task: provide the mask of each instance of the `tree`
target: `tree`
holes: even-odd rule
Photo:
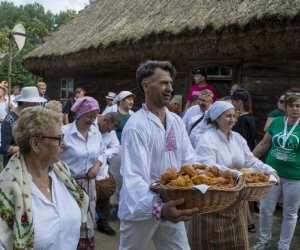
[[[18,22],[24,25],[27,34],[30,34],[41,40],[42,40],[52,32],[58,29],[62,25],[63,25],[76,16],[76,12],[72,10],[62,11],[58,14],[55,15],[49,11],[45,11],[44,7],[41,4],[37,3],[16,6],[12,3],[5,1],[1,1],[0,6],[0,52],[3,53],[8,52],[8,37],[9,33]],[[12,84],[21,86],[34,85],[40,80],[40,78],[31,74],[31,73],[25,70],[22,65],[22,58],[37,46],[30,41],[26,40],[23,50],[19,54],[16,44],[13,45],[13,53],[14,55],[12,69]],[[6,56],[0,60],[0,80],[7,80],[8,64],[8,56]]]
[[[55,25],[54,30],[57,30],[60,26],[65,24],[76,16],[76,11],[72,10],[68,10],[66,11],[62,11],[57,15],[55,15]]]

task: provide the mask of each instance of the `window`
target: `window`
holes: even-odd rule
[[[232,67],[220,65],[203,65],[203,68],[206,70],[207,74],[207,78],[210,79],[216,79],[231,80],[232,78]]]
[[[233,83],[239,83],[241,74],[241,61],[238,59],[231,60],[214,60],[192,61],[190,62],[191,70],[197,68],[205,69],[207,73],[207,82],[213,85],[218,93],[219,97],[225,96],[229,94],[230,86]],[[192,70],[191,75],[192,77]]]
[[[74,79],[72,78],[68,78],[64,79],[61,79],[61,102],[63,103],[67,100],[68,100],[69,95],[74,92]]]

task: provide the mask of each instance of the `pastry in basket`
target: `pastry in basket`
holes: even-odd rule
[[[206,169],[207,167],[207,165],[203,164],[194,164],[192,165],[194,169]]]
[[[178,176],[178,175],[177,171],[173,168],[170,168],[162,174],[160,178],[159,183],[165,185],[172,181],[172,180],[176,180]]]
[[[180,172],[180,174],[185,175],[189,175],[187,176],[192,177],[198,174],[197,170],[195,170],[195,168],[191,165],[187,164],[183,164],[185,165],[182,165]]]
[[[176,180],[172,180],[168,185],[172,186],[183,187],[191,187],[193,186],[193,182],[192,181],[189,177],[189,175],[183,175],[185,176],[179,175],[177,179]]]
[[[229,170],[227,170],[223,172],[219,175],[222,177],[226,179],[231,179],[235,181],[237,177],[237,175],[233,172]]]
[[[219,177],[220,173],[220,171],[218,167],[217,166],[213,166],[209,168],[208,171],[212,173],[215,177]]]
[[[163,185],[166,185],[182,187],[190,187],[194,185],[198,185],[203,184],[211,186],[215,185],[216,186],[223,186],[227,188],[234,187],[235,183],[237,177],[235,173],[229,170],[222,172],[215,166],[207,169],[199,173],[195,170],[193,166],[188,164],[184,164],[181,168],[180,172],[178,174],[174,168],[169,169],[161,175],[159,183]]]
[[[210,171],[206,170],[201,173],[202,174],[203,174],[209,177],[214,178],[215,177]]]
[[[242,169],[237,169],[245,175],[246,179],[246,183],[255,183],[264,182],[268,182],[268,178],[269,179],[268,175],[261,171],[257,172],[255,172],[247,168],[240,168]]]
[[[206,176],[205,174],[200,174],[196,176],[195,175],[192,179],[192,181],[195,185],[204,184],[208,185],[210,186],[220,184],[220,185],[224,185],[226,184],[226,180],[222,177],[214,177],[214,178]]]

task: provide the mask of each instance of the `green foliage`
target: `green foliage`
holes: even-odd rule
[[[72,10],[66,10],[68,11],[63,11],[62,13],[62,11],[57,15],[55,15],[55,24],[56,24],[54,28],[54,30],[57,30],[57,28],[66,23],[70,20],[76,16],[76,11]]]
[[[66,23],[76,15],[76,12],[72,10],[62,11],[58,14],[54,14],[50,11],[46,11],[42,5],[38,3],[29,4],[17,6],[10,2],[4,1],[0,1],[0,52],[3,53],[8,52],[9,42],[9,33],[17,23],[23,24],[26,30],[26,33],[32,35],[41,41],[52,32],[58,29],[62,25]],[[18,85],[23,86],[34,85],[41,80],[38,76],[34,76],[23,68],[22,63],[22,59],[26,54],[37,46],[38,46],[28,39],[26,39],[25,45],[20,54],[14,41],[13,44],[12,85]],[[8,54],[4,58],[0,59],[0,80],[7,80],[8,64]]]

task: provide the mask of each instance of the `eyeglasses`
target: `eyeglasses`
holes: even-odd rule
[[[300,96],[300,93],[298,92],[287,92],[286,95],[289,96]]]
[[[54,137],[50,136],[41,136],[40,138],[52,139],[53,140],[58,140],[60,146],[62,140],[64,139],[64,134],[62,134],[58,136],[52,136]]]
[[[300,104],[288,104],[287,107],[290,108],[295,108],[299,109],[300,108]]]
[[[283,104],[284,102],[284,100],[278,100],[279,103]]]

